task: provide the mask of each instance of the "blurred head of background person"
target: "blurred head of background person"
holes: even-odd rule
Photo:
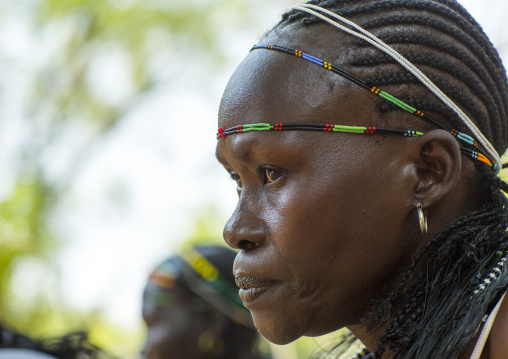
[[[148,359],[205,359],[210,358],[233,359],[244,359],[261,358],[258,348],[258,334],[253,325],[250,313],[244,308],[239,296],[232,271],[235,252],[223,246],[195,246],[165,260],[151,273],[143,294],[143,318],[147,326],[147,336],[142,355]]]

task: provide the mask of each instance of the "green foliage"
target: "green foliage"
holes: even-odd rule
[[[0,163],[9,179],[0,190],[0,320],[19,331],[37,337],[60,335],[72,330],[89,330],[94,343],[124,357],[136,352],[140,334],[108,324],[100,313],[81,313],[61,302],[55,260],[59,250],[68,239],[59,237],[55,229],[58,225],[58,209],[88,158],[96,149],[142,101],[163,86],[169,86],[180,76],[183,68],[211,77],[225,61],[222,39],[215,30],[230,22],[232,28],[255,26],[251,12],[261,2],[249,0],[187,0],[183,1],[129,0],[39,0],[27,2],[5,2],[0,4],[0,19],[19,10],[23,15],[23,22],[30,22],[32,47],[45,51],[30,53],[32,69],[26,73],[28,83],[22,97],[19,113],[12,119],[22,131],[17,133],[11,147],[5,154],[11,167]],[[220,235],[224,221],[213,209],[209,208],[199,214],[189,240],[191,244],[209,242],[224,244]],[[0,48],[0,63],[6,68],[16,62]],[[121,81],[121,91],[111,91],[108,83]],[[0,91],[0,101],[6,105],[8,91]],[[15,88],[12,83],[0,83],[3,89]]]
[[[0,318],[9,318],[13,309],[10,304],[14,299],[12,295],[12,277],[17,265],[28,258],[46,259],[55,248],[56,244],[55,240],[51,235],[48,228],[48,214],[47,207],[51,206],[53,195],[50,188],[43,181],[27,183],[20,181],[16,183],[6,199],[0,205],[0,245],[2,249],[0,253]]]
[[[226,245],[221,235],[223,226],[226,220],[219,215],[217,209],[212,206],[206,206],[201,212],[196,215],[194,222],[192,226],[192,231],[184,242],[182,246],[205,244],[222,245]]]
[[[13,166],[9,169],[11,184],[5,184],[0,199],[0,318],[7,324],[25,333],[37,336],[57,333],[88,326],[93,331],[97,326],[87,324],[88,313],[78,313],[60,304],[57,281],[58,276],[53,261],[64,240],[57,236],[53,226],[58,207],[88,157],[94,150],[140,102],[160,85],[168,85],[179,68],[171,60],[197,67],[205,59],[209,64],[209,68],[215,68],[223,62],[223,56],[214,29],[221,20],[216,14],[246,14],[246,0],[188,1],[171,1],[41,0],[24,4],[23,10],[30,20],[33,44],[50,43],[44,56],[34,56],[34,71],[28,78],[30,92],[24,94],[21,114],[17,120],[22,131],[9,152]],[[107,83],[116,80],[105,70],[112,62],[124,85],[120,93],[108,93]],[[194,241],[215,238],[204,223],[209,219],[199,218],[193,237]],[[16,277],[20,269],[31,274],[32,281],[27,289],[16,286]],[[0,4],[0,17],[19,5],[14,2]],[[108,339],[115,330],[105,325],[103,320],[97,320]],[[168,76],[163,76],[163,63],[174,64]],[[10,56],[0,53],[0,63]],[[7,101],[0,91],[0,101]],[[58,157],[58,167],[53,164]],[[220,227],[219,221],[213,231]]]

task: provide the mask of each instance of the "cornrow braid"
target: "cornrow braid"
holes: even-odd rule
[[[442,76],[436,75],[429,75],[428,77],[442,90],[446,93],[453,94],[452,98],[456,101],[465,104],[464,108],[477,118],[483,116],[484,112],[478,103],[471,101],[467,101],[471,98],[465,93],[459,87],[455,86]],[[374,86],[382,86],[401,84],[418,84],[419,82],[412,74],[406,73],[387,73],[378,76],[365,78],[367,79],[365,80]],[[462,131],[466,131],[465,127],[454,112],[446,110],[446,113],[441,113],[442,117],[455,119],[456,127]],[[485,96],[485,103],[488,110],[495,108],[495,103],[490,96]],[[476,86],[481,93],[482,88],[481,86]],[[497,111],[492,110],[495,115],[499,116]],[[491,126],[488,126],[489,131],[492,132]],[[431,107],[426,110],[432,109]]]
[[[465,36],[463,32],[455,26],[447,23],[439,19],[435,19],[421,14],[390,14],[392,15],[382,16],[367,22],[360,22],[359,25],[366,29],[371,29],[384,26],[397,25],[418,25],[432,28],[442,33],[450,36],[456,39],[462,44],[472,51],[475,56],[490,70],[495,70],[497,65],[493,62],[492,58],[486,53],[477,47],[473,39]],[[476,74],[481,77],[487,76],[490,81],[494,80],[499,90],[506,89],[507,84],[502,81],[502,76],[496,76],[492,79],[491,74],[481,67],[471,62],[468,64],[472,70],[476,71]],[[453,46],[454,50],[449,53],[456,53],[460,59],[465,55],[467,60],[471,57],[454,44],[449,43],[442,47],[443,51],[448,51],[449,46]],[[439,45],[439,39],[434,39],[435,43]]]
[[[441,113],[446,114],[448,118],[452,118],[457,117],[456,113],[447,106],[440,101],[429,99],[420,98],[412,97],[403,97],[399,99],[410,105],[421,110],[426,111],[432,110]],[[380,110],[383,112],[387,112],[397,110],[397,106],[391,103],[388,102],[380,104]],[[463,130],[461,127],[459,130]]]
[[[454,358],[461,354],[473,339],[484,318],[492,309],[508,286],[508,265],[498,265],[503,258],[508,258],[508,200],[502,191],[508,192],[508,184],[497,177],[482,164],[477,166],[480,185],[479,193],[484,197],[483,208],[458,219],[447,228],[436,234],[415,257],[413,263],[401,273],[388,297],[383,299],[362,319],[371,327],[387,326],[372,357],[379,358],[389,349],[400,359]],[[508,83],[502,61],[480,26],[456,0],[313,0],[308,3],[330,10],[355,22],[395,48],[412,63],[422,66],[427,76],[462,108],[469,112],[473,120],[500,154],[508,148]],[[370,75],[364,81],[375,86],[408,85],[414,92],[393,94],[410,106],[438,114],[455,128],[465,129],[457,115],[420,84],[413,75],[389,65],[396,64],[393,59],[362,41],[353,38],[351,42],[354,47],[345,65]],[[296,24],[303,26],[322,24],[323,20],[298,10],[285,13],[276,28]],[[397,110],[397,106],[384,101],[379,106],[381,112]],[[326,354],[340,353],[343,349],[340,343]],[[484,288],[475,294],[479,287]]]
[[[424,15],[410,15],[399,14],[395,15],[381,16],[371,21],[358,23],[366,29],[370,29],[383,26],[398,25],[418,25],[432,28],[442,33],[450,36],[458,40],[458,42],[470,50],[475,57],[491,72],[495,74],[500,70],[496,67],[500,65],[487,53],[477,46],[476,42],[469,37],[465,36],[463,32],[455,26],[438,19],[429,18]],[[448,52],[452,54],[455,53],[459,59],[465,56],[468,60],[472,57],[463,51],[459,47],[452,43],[448,43],[443,46],[440,46],[443,42],[438,39],[433,39],[431,46],[436,47],[447,53],[449,46],[453,46],[453,51]],[[507,85],[502,80],[503,76],[494,76],[498,90],[506,89]],[[477,73],[477,75],[486,75],[492,80],[490,73],[483,70],[483,74]],[[470,65],[472,69],[482,71],[478,66]],[[424,38],[423,41],[430,39]]]
[[[379,1],[365,0],[348,1],[340,0],[310,1],[308,2],[335,12],[352,20],[361,15],[359,25],[367,29],[376,28],[378,32],[388,28],[403,35],[389,43],[393,46],[404,45],[404,40],[408,35],[413,33],[411,29],[419,27],[425,29],[429,27],[441,33],[449,36],[451,40],[444,42],[437,36],[428,36],[412,41],[419,44],[423,41],[427,49],[433,49],[451,55],[460,61],[465,63],[464,70],[471,73],[469,77],[478,80],[472,81],[463,76],[453,76],[460,82],[470,81],[464,85],[469,87],[476,82],[472,88],[474,93],[482,96],[481,100],[492,113],[486,113],[481,115],[475,114],[475,121],[483,133],[492,140],[498,152],[503,153],[508,145],[508,130],[506,122],[508,111],[508,99],[506,95],[508,88],[506,73],[498,54],[476,21],[455,1],[419,0],[383,0]],[[305,13],[293,10],[283,15],[282,21],[276,26],[283,26],[301,20],[304,26],[322,23],[321,19],[310,17]],[[413,24],[408,20],[414,15],[419,21]],[[440,57],[441,56],[427,56],[427,62]],[[471,99],[465,102],[458,102],[465,109]],[[487,88],[490,99],[489,101],[484,95]],[[449,96],[456,97],[458,93],[448,93]],[[357,56],[354,61],[361,61],[362,57]],[[424,23],[423,18],[431,19]],[[380,58],[387,58],[383,53]],[[365,19],[368,14],[372,18]],[[436,68],[436,64],[428,64]],[[496,132],[490,129],[496,127]],[[457,123],[452,124],[458,128]],[[402,29],[399,25],[405,25]],[[462,45],[462,50],[458,45]]]
[[[489,89],[495,86],[489,76],[481,77],[487,73],[478,69],[478,74],[472,73],[469,68],[461,68],[441,58],[423,52],[419,54],[411,54],[403,53],[401,54],[414,64],[430,66],[437,70],[440,70],[456,78],[460,78],[462,83],[473,92],[484,103],[490,118],[495,119],[499,119],[506,118],[506,110],[504,106],[500,108],[495,104],[503,100],[499,92],[490,93]],[[474,60],[468,53],[453,45],[447,45],[445,41],[435,40],[422,34],[409,33],[392,33],[377,35],[380,39],[389,44],[419,44],[422,46],[429,46],[434,45],[435,50],[442,51],[456,52],[455,58],[463,62],[471,68],[479,68]],[[477,118],[483,116],[482,112],[474,102],[468,101],[463,99],[458,101],[460,103]],[[492,131],[490,128],[487,133],[497,135],[494,142],[499,142],[506,138],[506,131]],[[456,99],[459,96],[463,96],[463,91],[457,90],[447,90],[438,85],[444,91]],[[383,56],[384,63],[396,63],[393,59]],[[480,78],[487,83],[479,81]],[[378,64],[382,64],[380,58]],[[428,75],[430,79],[434,76]],[[477,108],[476,112],[473,108]],[[443,81],[449,83],[449,81]]]
[[[438,1],[420,0],[383,0],[381,1],[376,1],[363,5],[338,9],[337,13],[348,18],[353,18],[358,15],[376,14],[380,12],[411,10],[423,11],[441,16],[458,25],[466,34],[473,38],[485,53],[494,60],[498,69],[498,75],[502,75],[502,70],[503,66],[498,54],[484,33],[476,22],[471,22],[472,18],[468,19],[463,17],[461,14]],[[336,2],[332,0],[317,5],[326,8],[333,7]],[[313,22],[319,23],[320,21],[316,19],[306,21],[307,26]],[[452,2],[446,2],[448,5]],[[356,3],[363,1],[360,0]]]
[[[425,54],[401,53],[404,57],[414,64],[421,65],[427,65],[442,71],[453,76],[463,79],[465,85],[477,95],[481,101],[485,103],[491,117],[500,118],[506,118],[505,108],[498,109],[495,103],[500,103],[502,99],[499,92],[492,94],[496,98],[492,98],[489,89],[495,86],[484,68],[479,66],[475,63],[469,63],[466,55],[460,57],[469,67],[475,71],[476,77],[466,70],[462,68],[455,66],[440,58]],[[386,64],[392,64],[396,62],[390,56],[384,55],[382,56],[370,56],[353,60],[352,65],[356,67],[363,67],[378,66]],[[403,74],[406,81],[395,81],[391,84],[406,83],[419,83],[411,73],[404,72]],[[419,37],[418,39],[414,39],[413,43],[420,43],[424,45],[428,38],[426,37]],[[485,85],[478,81],[478,77],[484,79]],[[391,81],[385,81],[378,84],[388,85]],[[375,85],[377,80],[373,80],[365,79]],[[459,57],[463,51],[459,50],[457,52]],[[393,39],[384,38],[390,43]],[[474,113],[477,117],[480,114]],[[505,136],[505,134],[500,134],[500,136]],[[402,38],[402,41],[408,40]]]

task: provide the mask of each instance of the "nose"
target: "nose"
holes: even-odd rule
[[[259,218],[259,210],[248,202],[245,197],[241,196],[236,208],[224,227],[223,236],[228,245],[233,248],[243,250],[248,250],[259,246],[263,244],[266,238],[266,229],[263,223]]]

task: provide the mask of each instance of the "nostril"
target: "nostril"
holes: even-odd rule
[[[266,230],[264,221],[257,217],[255,210],[249,207],[249,203],[245,200],[245,196],[243,194],[234,212],[227,222],[224,228],[223,234],[225,242],[231,247],[235,249],[246,250],[252,249],[264,243]]]
[[[257,246],[257,244],[251,241],[245,240],[241,240],[238,244],[238,249],[243,250],[248,250],[253,248]]]

